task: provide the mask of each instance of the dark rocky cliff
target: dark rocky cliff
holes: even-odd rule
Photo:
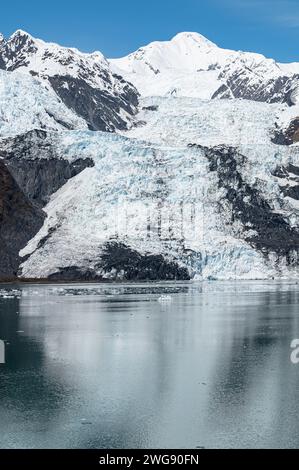
[[[51,195],[63,186],[68,180],[87,168],[94,165],[93,160],[79,158],[72,162],[59,158],[51,142],[52,136],[43,131],[35,130],[22,135],[2,140],[0,146],[0,281],[16,279],[21,260],[19,256],[19,251],[26,246],[27,242],[36,235],[42,226],[46,215],[42,209],[47,203]]]
[[[20,188],[6,166],[4,162],[0,160],[0,261],[0,280],[12,280],[16,278],[20,260],[18,253],[37,232],[41,227],[45,218],[44,212],[36,205],[31,202]]]
[[[15,137],[2,140],[0,144],[0,155],[4,160],[11,173],[22,190],[31,201],[43,207],[48,202],[51,195],[59,189],[71,178],[75,176],[88,167],[94,166],[94,162],[89,158],[79,158],[71,162],[67,160],[60,158],[53,144],[55,137],[45,131],[38,130],[34,130],[29,132]]]

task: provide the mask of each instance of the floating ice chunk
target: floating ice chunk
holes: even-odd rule
[[[171,303],[172,301],[172,297],[169,295],[162,295],[158,298],[158,302],[163,303]]]
[[[0,297],[4,299],[9,299],[20,298],[20,291],[16,289],[10,289],[6,290],[0,290]]]

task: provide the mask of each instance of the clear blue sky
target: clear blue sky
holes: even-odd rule
[[[23,29],[38,37],[65,45],[77,47],[85,51],[101,50],[107,57],[116,57],[124,55],[151,41],[168,39],[180,31],[198,31],[222,47],[260,52],[281,61],[299,61],[299,0],[142,0],[87,0],[83,1],[57,0],[42,2],[38,0],[12,0],[1,3],[0,31],[7,36],[17,29]]]

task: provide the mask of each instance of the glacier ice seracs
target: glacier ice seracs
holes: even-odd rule
[[[271,249],[267,254],[245,239],[256,236],[255,229],[245,226],[242,218],[227,200],[227,186],[219,186],[219,176],[211,168],[205,149],[221,149],[223,156],[232,148],[246,157],[239,170],[245,190],[250,192],[243,197],[251,198],[253,190],[258,193],[265,211],[265,218],[271,215],[269,222],[280,213],[282,223],[290,224],[291,217],[295,214],[294,230],[298,229],[298,202],[282,195],[280,178],[273,176],[276,168],[291,163],[298,164],[298,146],[278,146],[271,142],[271,135],[276,118],[287,107],[237,100],[232,103],[225,101],[207,101],[173,98],[149,98],[142,101],[143,108],[153,107],[154,111],[141,111],[140,119],[146,119],[147,124],[127,132],[125,136],[79,131],[63,132],[57,143],[64,158],[71,160],[79,155],[94,159],[95,167],[84,170],[54,194],[45,209],[48,216],[42,229],[20,254],[27,257],[22,266],[22,276],[47,277],[70,266],[74,266],[96,272],[99,277],[110,278],[122,277],[124,273],[115,271],[105,272],[101,265],[101,256],[106,243],[112,240],[129,246],[139,253],[163,254],[165,258],[187,268],[191,278],[206,279],[242,279],[297,276],[297,262],[288,263],[285,255]],[[233,187],[236,183],[234,174],[227,184]],[[249,137],[247,143],[242,135]],[[254,216],[250,223],[255,223]]]

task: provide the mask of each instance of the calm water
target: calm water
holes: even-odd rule
[[[198,283],[118,285],[44,286],[0,286],[0,338],[6,341],[6,364],[0,366],[0,448],[132,448],[299,447],[299,367],[290,362],[290,341],[299,337],[299,285],[295,283],[255,282],[229,283]]]

